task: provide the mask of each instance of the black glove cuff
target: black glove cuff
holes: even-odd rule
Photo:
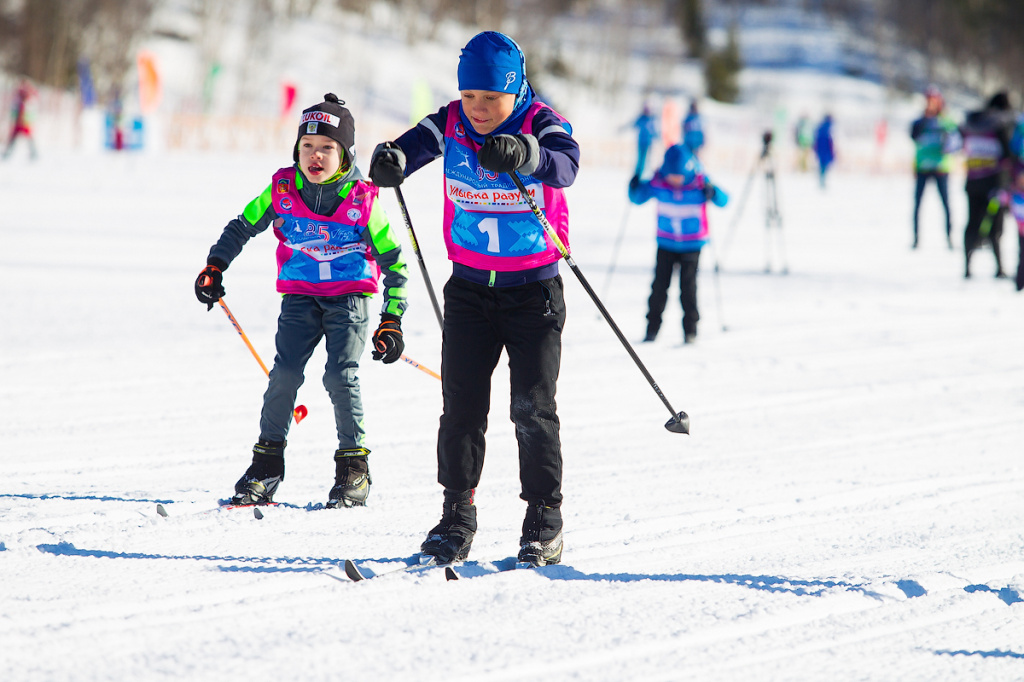
[[[223,272],[228,268],[228,263],[219,258],[215,257],[209,257],[207,260],[207,265],[215,267]]]
[[[401,321],[401,317],[393,314],[387,313],[382,313],[381,318],[381,323],[388,322],[393,322],[400,325]]]

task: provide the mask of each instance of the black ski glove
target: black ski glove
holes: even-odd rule
[[[372,339],[373,344],[372,359],[376,361],[381,361],[385,364],[391,364],[400,358],[404,350],[404,342],[400,324],[400,317],[392,314],[384,313],[381,317],[380,325],[374,333]]]
[[[639,187],[641,181],[639,175],[635,175],[630,179],[628,187],[630,191],[636,191]]]
[[[711,201],[714,199],[716,193],[716,189],[714,185],[708,183],[703,187],[703,192],[706,200]]]
[[[217,301],[225,295],[225,290],[222,284],[222,267],[217,267],[223,263],[208,264],[200,273],[195,282],[195,291],[197,299],[202,303],[207,304],[209,312]]]
[[[371,181],[379,187],[398,187],[404,181],[404,169],[406,165],[406,158],[404,153],[395,143],[388,142],[377,145],[371,157],[369,173]]]
[[[489,136],[477,154],[480,165],[487,170],[500,173],[509,173],[517,170],[523,175],[530,175],[536,170],[539,163],[539,147],[536,136],[524,134],[511,135],[505,134],[494,137]]]

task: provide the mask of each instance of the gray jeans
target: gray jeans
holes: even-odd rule
[[[364,415],[357,372],[360,357],[366,345],[368,325],[368,297],[358,294],[327,297],[287,294],[283,298],[276,339],[276,355],[262,409],[260,422],[261,438],[271,441],[285,441],[288,433],[298,390],[304,381],[304,368],[321,339],[326,337],[327,362],[323,382],[333,402],[340,449],[364,447],[365,435],[363,420]]]

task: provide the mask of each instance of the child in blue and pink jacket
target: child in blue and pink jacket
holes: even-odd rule
[[[696,277],[700,252],[708,240],[707,200],[722,208],[729,199],[722,190],[712,185],[703,172],[700,163],[686,145],[674,145],[667,150],[661,167],[650,180],[643,181],[636,175],[630,181],[628,196],[631,202],[640,205],[654,198],[657,202],[657,253],[655,273],[649,304],[647,331],[644,342],[654,341],[661,327],[663,314],[668,298],[668,291],[675,269],[680,269],[680,300],[682,305],[684,342],[691,343],[696,339],[698,317]]]
[[[528,502],[520,543],[519,560],[538,565],[560,562],[562,547],[561,488],[562,458],[555,393],[561,353],[561,334],[566,314],[558,265],[561,255],[523,199],[508,174],[517,172],[564,244],[568,246],[568,212],[563,189],[572,184],[578,171],[579,149],[567,120],[538,99],[525,77],[525,57],[514,40],[498,32],[482,32],[470,40],[461,53],[458,69],[459,97],[393,141],[378,146],[370,163],[370,178],[380,187],[396,187],[409,175],[435,159],[443,159],[445,200],[441,228],[454,271],[444,288],[442,375],[443,408],[438,435],[438,480],[444,488],[444,509],[441,522],[431,530],[421,547],[422,560],[446,563],[467,558],[477,526],[474,493],[482,474],[492,373],[504,349],[508,354],[511,385],[511,418],[517,430],[522,499]]]

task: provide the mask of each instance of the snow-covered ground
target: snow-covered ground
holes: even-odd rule
[[[565,556],[560,567],[491,574],[515,555],[522,515],[505,367],[495,373],[488,461],[478,493],[480,528],[464,580],[448,583],[438,571],[349,582],[339,566],[348,557],[372,570],[413,553],[441,512],[434,457],[440,382],[404,363],[362,365],[374,485],[367,509],[308,511],[325,500],[333,479],[334,430],[317,352],[299,396],[310,415],[289,434],[288,477],[262,521],[246,510],[216,510],[250,460],[265,377],[223,314],[196,303],[191,285],[222,225],[265,185],[285,155],[56,156],[44,150],[43,161],[0,165],[5,200],[0,261],[0,666],[5,680],[314,679],[512,680],[528,677],[588,680],[1021,680],[1024,669],[1024,297],[993,275],[991,252],[976,253],[973,280],[964,281],[959,246],[966,208],[958,177],[952,184],[958,251],[946,250],[935,191],[926,198],[920,250],[909,250],[912,179],[907,175],[834,175],[823,192],[812,175],[779,175],[785,255],[766,249],[761,176],[734,223],[746,173],[710,173],[735,199],[729,208],[710,211],[719,251],[705,250],[700,282],[702,319],[698,344],[684,347],[674,299],[659,341],[635,348],[676,410],[690,413],[692,436],[671,434],[662,427],[669,414],[565,266],[569,312],[558,398],[565,457]],[[574,257],[630,340],[642,335],[654,253],[652,207],[625,208],[627,170],[591,163],[570,191]],[[273,236],[253,240],[226,274],[227,303],[265,360],[271,361],[278,299],[273,290]],[[439,232],[439,168],[427,168],[406,183],[405,194],[434,285],[440,288],[449,270]],[[440,334],[416,265],[406,323],[407,355],[437,370]],[[624,224],[628,230],[610,282],[611,250]],[[1010,228],[1005,241],[1007,267],[1016,266],[1016,233]],[[385,207],[401,226],[393,193],[384,191]]]

